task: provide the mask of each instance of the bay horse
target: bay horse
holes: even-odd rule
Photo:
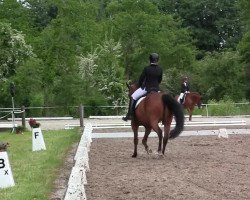
[[[147,144],[147,140],[150,133],[152,129],[157,133],[159,141],[158,146],[158,154],[162,156],[165,152],[166,144],[167,146],[168,139],[173,139],[179,136],[183,130],[184,126],[184,117],[183,110],[181,106],[173,97],[168,94],[160,92],[150,92],[139,104],[135,110],[133,118],[131,121],[131,127],[134,133],[134,152],[132,157],[137,157],[138,133],[139,126],[141,125],[145,127],[145,132],[144,136],[142,140],[142,144],[143,144],[147,153],[152,153]],[[129,90],[129,98],[132,94],[138,87],[138,83],[130,84],[126,83]],[[173,130],[170,131],[170,127],[172,122],[173,116],[175,117],[176,124]],[[160,121],[164,126],[164,138],[161,129],[159,126]],[[161,144],[163,140],[163,145]]]
[[[197,92],[189,92],[191,93],[187,93],[184,100],[184,103],[182,104],[184,108],[188,111],[189,115],[189,121],[193,120],[192,119],[192,113],[196,105],[199,107],[197,108],[201,108],[202,100],[202,96]],[[178,95],[174,98],[177,100],[179,96]]]

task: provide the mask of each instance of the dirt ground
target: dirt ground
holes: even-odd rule
[[[168,143],[165,156],[161,158],[154,154],[147,155],[141,143],[141,137],[138,146],[138,158],[132,158],[133,148],[133,138],[101,139],[93,139],[89,155],[90,163],[90,172],[87,172],[87,179],[88,183],[85,188],[87,200],[156,200],[183,199],[194,200],[198,199],[207,200],[216,200],[220,199],[227,200],[243,200],[250,199],[250,134],[246,135],[230,135],[228,139],[222,138],[215,136],[181,136],[173,140]],[[77,145],[74,145],[65,160],[65,164],[60,171],[58,178],[55,182],[55,189],[51,194],[49,200],[63,200],[66,192],[69,176],[74,165],[73,160]],[[50,122],[43,122],[43,128],[47,130],[54,129],[63,129],[66,123],[73,123],[61,121],[58,124]],[[158,143],[157,138],[149,138],[148,145],[155,153]],[[247,126],[247,130],[249,130],[250,124],[250,118],[245,118]],[[107,132],[105,131],[96,129],[95,132]],[[103,120],[97,120],[92,122],[98,123]],[[108,122],[114,122],[114,120],[105,120]],[[194,119],[198,121],[203,119]]]
[[[89,156],[90,160],[90,170],[87,174],[88,183],[85,187],[86,195],[88,200],[150,200],[189,199],[216,200],[220,199],[231,200],[241,200],[250,199],[250,135],[233,135],[227,139],[214,136],[199,136],[179,137],[169,142],[165,156],[161,159],[155,154],[147,155],[141,143],[141,138],[138,147],[138,158],[132,158],[133,148],[133,138],[117,139],[93,139]],[[156,151],[158,142],[156,138],[149,138],[148,144],[153,151]]]

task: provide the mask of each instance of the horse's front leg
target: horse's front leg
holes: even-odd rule
[[[192,119],[192,109],[188,108],[187,110],[189,114],[189,121],[193,120]]]
[[[147,144],[147,140],[149,135],[151,131],[151,128],[145,128],[145,132],[142,142],[143,146],[144,144],[145,149],[148,154],[151,153],[152,153],[152,152],[151,148],[150,150]]]
[[[189,121],[192,121],[192,112],[190,110],[189,117]]]
[[[137,152],[138,138],[138,132],[134,132],[134,152],[132,156],[133,157],[137,157]]]
[[[132,121],[131,123],[133,132],[134,132],[134,152],[132,156],[133,157],[137,157],[137,152],[138,138],[138,130],[139,126],[137,125]]]

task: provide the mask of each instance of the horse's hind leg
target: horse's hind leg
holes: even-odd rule
[[[167,143],[168,143],[169,136],[171,123],[172,122],[173,116],[169,116],[169,117],[166,121],[165,123],[164,121],[164,134],[163,143],[163,147],[162,151],[163,155],[164,155]]]
[[[149,155],[150,152],[151,154],[151,151],[148,146],[147,144],[147,140],[149,135],[151,131],[151,128],[145,128],[145,132],[142,142],[143,146],[144,144],[145,149]]]
[[[162,151],[163,155],[164,155],[167,143],[168,143],[170,128],[170,126],[168,125],[164,125],[164,131],[163,146],[163,150]]]
[[[163,136],[162,135],[162,131],[158,124],[158,122],[156,122],[152,127],[155,132],[157,133],[159,141],[158,149],[158,153],[162,154],[161,153],[162,145],[162,140]]]
[[[139,126],[132,122],[132,129],[134,133],[134,152],[132,156],[133,157],[137,157],[137,152],[138,138],[138,130]]]

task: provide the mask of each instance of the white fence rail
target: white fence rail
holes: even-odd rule
[[[246,121],[244,120],[212,120],[210,121],[189,121],[185,122],[185,126],[188,127],[196,127],[209,126],[213,127],[214,126],[233,126],[242,125],[242,126],[246,125]],[[130,122],[114,123],[110,122],[108,123],[92,123],[93,130],[94,129],[109,129],[120,128],[118,129],[126,128],[130,128]],[[76,127],[80,127],[80,125],[78,124],[66,124],[65,127],[65,129],[72,129]],[[175,126],[175,122],[173,121],[171,125],[171,127]],[[161,126],[163,125],[159,124],[160,127],[163,127]]]
[[[89,165],[89,161],[88,152],[90,151],[90,147],[92,140],[92,125],[88,123],[85,127],[80,141],[74,158],[75,162],[75,164],[73,168],[72,169],[70,177],[68,183],[68,187],[65,196],[64,200],[85,200],[87,199],[84,186],[87,184],[86,172],[90,171]]]

